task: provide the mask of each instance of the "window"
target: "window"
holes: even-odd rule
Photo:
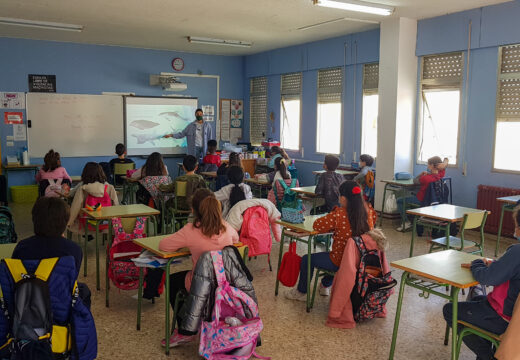
[[[379,64],[375,63],[375,64],[364,64],[363,83],[362,121],[361,154],[369,154],[375,158],[377,155],[377,132],[378,110],[378,97]]]
[[[260,77],[250,79],[250,141],[252,145],[259,145],[266,139],[267,125],[267,77]]]
[[[450,164],[457,164],[460,104],[464,65],[462,52],[445,54],[422,57],[421,96],[421,110],[419,119],[418,150],[418,162],[427,162],[428,158],[435,156],[448,157]]]
[[[284,149],[295,150],[300,150],[300,131],[301,115],[300,117],[301,101],[302,75],[301,73],[290,74],[282,75],[281,80],[281,108],[280,112],[281,116],[281,144]]]
[[[316,148],[318,153],[340,154],[342,125],[341,123],[342,113],[343,68],[341,68],[318,70],[318,98],[317,121],[317,139]]]
[[[520,54],[520,44],[515,45],[500,47],[500,56],[497,97],[496,112],[495,148],[494,149],[494,169],[510,171],[520,171],[520,157],[513,155],[517,153],[518,134],[520,134],[520,64],[517,59]]]

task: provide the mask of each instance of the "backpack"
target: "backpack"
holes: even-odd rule
[[[248,246],[249,250],[248,256],[251,257],[266,254],[270,254],[272,245],[270,226],[267,211],[261,206],[249,207],[244,213],[242,224],[239,241]]]
[[[353,238],[361,256],[356,276],[356,281],[351,294],[352,307],[355,321],[359,322],[376,317],[380,314],[384,314],[384,306],[393,292],[392,288],[397,285],[397,281],[391,277],[391,272],[382,275],[382,265],[381,256],[385,255],[376,249],[367,250],[364,242],[361,237],[357,236]]]
[[[246,360],[252,356],[263,359],[270,359],[256,355],[255,350],[260,333],[263,328],[263,324],[260,318],[256,302],[244,292],[230,285],[226,277],[222,257],[222,251],[210,251],[218,285],[215,291],[215,303],[213,308],[211,321],[203,321],[201,326],[200,337],[199,354],[206,359],[216,360],[223,359]],[[251,319],[246,318],[245,311],[246,307],[252,315]]]
[[[45,188],[44,192],[44,196],[47,197],[60,197],[60,192],[61,194],[63,190],[62,187],[62,179],[61,178],[56,180],[51,179],[47,179],[49,185]]]
[[[369,170],[365,176],[365,182],[363,190],[365,196],[365,200],[366,200],[372,203],[375,195],[375,175],[373,171]]]
[[[277,275],[278,279],[284,286],[289,287],[293,287],[297,282],[300,271],[300,266],[302,258],[296,252],[296,241],[292,241],[294,242],[290,242],[288,251],[283,256],[279,270]]]
[[[133,232],[129,234],[124,231],[120,218],[113,218],[112,222],[114,237],[112,245],[108,250],[109,265],[108,268],[108,276],[116,287],[123,290],[133,290],[138,288],[139,282],[139,269],[131,259],[139,256],[142,250],[140,246],[136,244],[131,240],[146,237],[145,230],[145,221],[143,217],[137,217],[135,226]]]
[[[282,213],[281,219],[288,222],[295,223],[303,223],[304,221],[303,205],[301,199],[298,198],[296,193],[290,189],[295,187],[298,179],[292,179],[290,187],[282,180],[278,180],[284,192],[280,202],[277,192],[277,187],[273,186],[274,193],[277,203],[277,207]]]
[[[5,206],[0,206],[0,244],[12,243],[16,243],[17,239],[17,235],[15,229],[13,218],[9,208]]]
[[[107,189],[109,185],[105,183],[104,188],[104,193],[102,197],[98,197],[88,194],[85,201],[85,207],[88,206],[92,208],[96,208],[96,205],[100,204],[103,207],[107,207],[112,206],[112,201],[109,194],[108,195]],[[84,227],[87,222],[87,216],[81,214],[80,223],[81,228]],[[108,225],[103,223],[99,227],[100,230],[106,230],[108,227]],[[89,224],[89,229],[91,228],[91,224]],[[93,230],[93,226],[92,228],[91,230]]]

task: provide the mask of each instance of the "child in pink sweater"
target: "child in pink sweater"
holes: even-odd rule
[[[72,181],[65,168],[61,166],[60,154],[51,149],[44,157],[44,164],[43,166],[36,175],[36,182],[40,182],[42,180],[52,179],[53,180],[62,179],[66,179],[71,182]]]
[[[195,266],[200,256],[204,253],[208,251],[222,250],[225,246],[231,245],[238,242],[239,238],[237,231],[230,226],[222,217],[221,205],[211,190],[200,188],[194,194],[192,200],[192,211],[195,218],[193,223],[188,223],[179,231],[161,240],[159,247],[160,251],[170,252],[174,252],[186,246],[191,253],[193,268]],[[178,292],[183,290],[190,291],[192,276],[192,271],[182,271],[170,275],[170,303],[173,308],[175,299]],[[178,330],[176,328],[170,339],[170,346],[176,346],[191,341],[196,337],[192,334],[182,334],[182,329]]]

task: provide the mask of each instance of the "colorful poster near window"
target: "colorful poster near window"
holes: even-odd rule
[[[25,107],[25,94],[22,92],[0,92],[0,108],[9,109],[24,109]]]
[[[231,100],[231,118],[230,127],[233,128],[240,128],[242,127],[243,117],[243,101],[241,100]]]
[[[23,124],[23,113],[21,112],[5,112],[4,115],[4,120],[5,124]]]

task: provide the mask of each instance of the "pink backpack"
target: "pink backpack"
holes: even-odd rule
[[[249,257],[251,257],[266,254],[270,254],[272,246],[272,241],[270,228],[270,224],[267,212],[262,206],[254,206],[256,207],[251,207],[246,210],[243,215],[243,221],[240,233],[239,241],[248,246],[249,250]]]
[[[222,257],[222,251],[212,251],[211,255],[218,284],[215,294],[215,304],[213,310],[211,322],[202,322],[199,350],[199,354],[206,359],[215,360],[224,359],[243,360],[248,359],[252,356],[262,359],[271,359],[258,356],[255,352],[257,340],[264,325],[260,319],[256,302],[244,292],[230,285],[226,278]],[[248,319],[245,314],[245,306],[253,316]]]
[[[62,178],[55,180],[51,179],[47,179],[47,180],[49,184],[45,189],[44,197],[48,197],[61,197],[60,196],[57,192],[61,193],[63,189],[62,188]]]
[[[107,191],[108,185],[109,184],[105,184],[103,197],[96,197],[90,194],[88,194],[85,201],[85,205],[88,205],[92,207],[96,206],[96,205],[101,203],[102,207],[107,207],[112,206],[112,201]],[[84,214],[80,220],[80,229],[84,227],[87,221],[86,218],[88,217]],[[106,230],[109,226],[105,224],[99,226],[99,230]],[[89,224],[89,229],[94,230],[93,226]]]
[[[109,265],[108,272],[109,277],[117,288],[124,290],[132,290],[138,288],[139,280],[139,268],[130,260],[140,255],[142,248],[131,240],[146,237],[145,230],[145,219],[142,217],[137,217],[135,227],[132,233],[126,233],[122,225],[120,218],[113,218],[112,223],[114,234],[112,245],[108,250]]]

